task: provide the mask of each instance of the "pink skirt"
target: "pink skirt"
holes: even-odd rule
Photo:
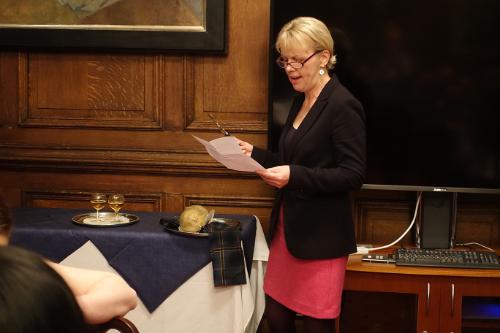
[[[268,264],[264,280],[264,290],[267,295],[288,308],[300,314],[319,319],[330,319],[337,318],[340,313],[341,299],[348,256],[331,259],[308,260],[298,259],[290,254],[286,245],[283,227],[283,215],[281,210],[277,229],[271,244]]]

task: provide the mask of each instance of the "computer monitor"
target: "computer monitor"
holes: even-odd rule
[[[274,59],[279,55],[274,48],[275,37],[284,23],[297,16],[313,16],[325,22],[334,36],[337,64],[333,71],[339,79],[363,104],[366,114],[367,136],[367,173],[364,187],[369,189],[423,191],[421,247],[448,247],[456,214],[457,193],[500,193],[500,45],[497,41],[500,35],[500,24],[496,21],[500,8],[500,1],[490,0],[343,0],[273,0],[272,5],[270,47],[270,83],[269,148],[275,149],[294,93],[282,69],[275,66]]]

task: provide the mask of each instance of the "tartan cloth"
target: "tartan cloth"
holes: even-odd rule
[[[200,231],[209,234],[209,252],[212,263],[214,284],[214,287],[246,284],[245,265],[244,254],[241,245],[240,228],[223,223],[217,222],[213,222],[204,226]],[[160,224],[177,230],[179,223],[177,218],[161,219]]]
[[[218,223],[210,223],[209,228],[210,250],[209,250],[213,268],[214,287],[246,284],[245,265],[243,251],[241,245],[240,231],[239,228],[228,228]]]

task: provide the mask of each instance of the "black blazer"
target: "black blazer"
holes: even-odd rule
[[[337,258],[356,251],[356,244],[349,192],[360,188],[363,183],[366,165],[366,139],[363,107],[334,75],[325,86],[293,137],[291,147],[287,147],[289,160],[285,160],[283,145],[286,134],[291,128],[294,120],[304,100],[304,94],[299,94],[294,100],[279,141],[279,152],[275,153],[254,147],[252,157],[267,168],[279,165],[290,165],[290,177],[288,185],[279,190],[272,210],[270,228],[268,235],[272,238],[278,221],[280,205],[283,204],[285,241],[291,254],[298,258],[309,259]]]

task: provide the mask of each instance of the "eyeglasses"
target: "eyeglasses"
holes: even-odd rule
[[[305,63],[315,55],[321,52],[322,52],[322,50],[318,50],[312,54],[304,60],[300,62],[295,61],[291,61],[289,62],[287,58],[281,56],[276,59],[276,63],[279,67],[284,68],[288,65],[295,69],[299,69],[303,67]]]

